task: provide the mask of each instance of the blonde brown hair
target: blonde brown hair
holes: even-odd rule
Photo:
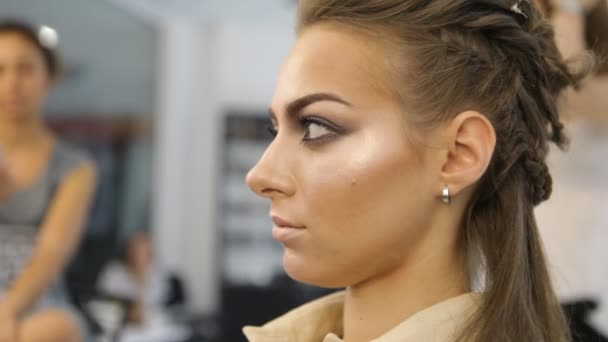
[[[485,114],[493,125],[497,136],[496,148],[489,168],[477,186],[463,219],[462,238],[464,251],[480,250],[485,278],[485,292],[478,311],[460,337],[462,341],[560,342],[570,340],[568,328],[551,284],[533,210],[535,206],[549,197],[552,189],[552,180],[545,162],[549,141],[563,148],[567,143],[556,105],[558,94],[568,86],[576,86],[585,72],[572,73],[564,62],[555,44],[552,28],[529,0],[299,0],[298,32],[318,23],[332,23],[352,28],[387,44],[387,60],[393,61],[391,73],[395,90],[406,105],[416,113],[414,120],[430,125],[449,119],[464,110],[471,109]]]

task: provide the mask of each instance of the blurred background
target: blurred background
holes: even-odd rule
[[[295,0],[218,1],[167,0],[0,0],[0,18],[20,18],[36,26],[46,25],[57,31],[65,69],[44,107],[44,121],[58,136],[87,151],[97,164],[97,186],[83,239],[64,276],[70,297],[97,341],[245,341],[239,329],[244,325],[258,325],[328,291],[297,284],[285,276],[281,266],[282,248],[271,239],[267,203],[255,197],[244,184],[245,174],[263,152],[271,137],[266,133],[267,111],[277,73],[294,39]],[[568,94],[566,110],[573,143],[568,154],[553,150],[550,161],[555,177],[555,197],[539,208],[539,218],[559,296],[580,333],[578,341],[605,341],[608,334],[608,235],[608,112],[608,82],[600,71],[590,82],[589,90],[578,95]],[[565,14],[562,24],[564,49],[579,54],[584,47],[594,47],[600,54],[608,20],[605,0],[601,0],[588,9],[577,8]]]

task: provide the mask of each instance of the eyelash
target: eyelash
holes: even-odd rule
[[[307,131],[305,135],[302,139],[302,143],[311,144],[321,143],[337,135],[345,133],[343,129],[332,124],[328,122],[324,119],[312,116],[306,117],[299,117],[298,121],[301,128]],[[308,133],[308,129],[311,124],[319,125],[331,132],[318,138],[307,138],[306,136]],[[273,138],[277,136],[278,130],[271,124],[266,125],[266,129],[270,134]]]
[[[266,131],[269,133],[272,138],[274,138],[277,136],[278,132],[278,131],[274,126],[272,123],[267,123],[265,127]]]

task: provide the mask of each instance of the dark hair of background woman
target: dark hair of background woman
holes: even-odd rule
[[[27,40],[37,48],[41,54],[50,77],[53,79],[57,78],[61,72],[62,64],[58,52],[51,47],[46,46],[39,38],[38,31],[34,26],[24,21],[16,19],[0,19],[0,34],[15,33],[20,35]]]

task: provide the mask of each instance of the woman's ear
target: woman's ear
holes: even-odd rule
[[[443,183],[440,187],[447,185],[451,195],[455,195],[477,182],[483,175],[489,166],[496,144],[496,135],[493,126],[485,116],[475,111],[466,111],[456,116],[448,125],[446,130],[447,134],[447,155],[442,166],[441,175],[441,180]]]

